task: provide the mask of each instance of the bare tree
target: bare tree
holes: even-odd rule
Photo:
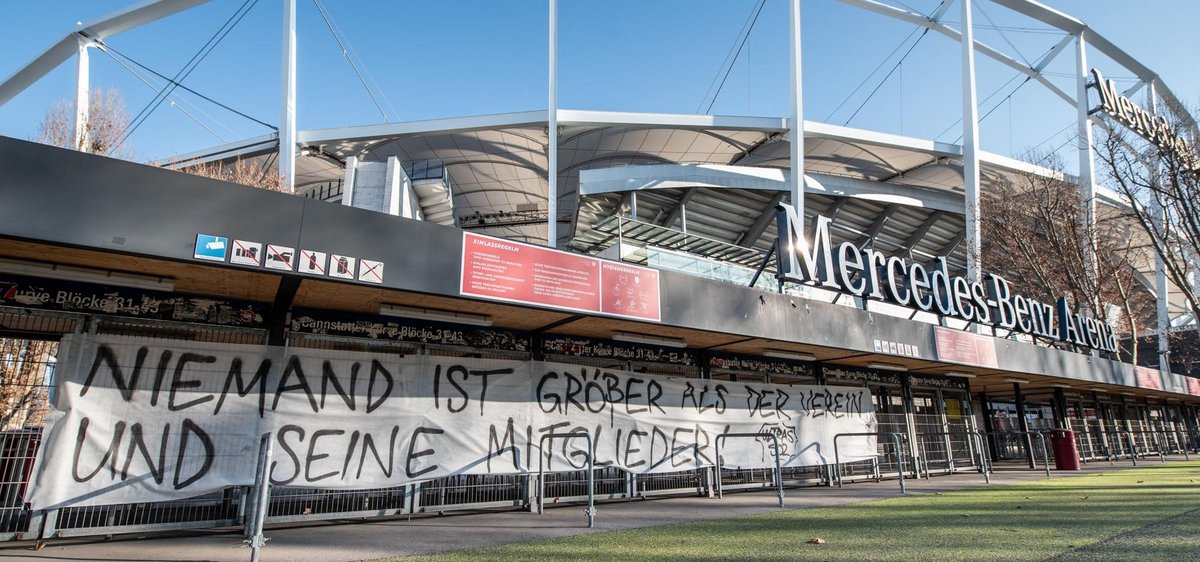
[[[0,338],[0,430],[8,430],[42,426],[49,407],[48,367],[57,350],[57,342],[9,338]]]
[[[273,191],[287,192],[288,188],[284,179],[274,168],[258,164],[248,160],[239,159],[229,163],[223,163],[215,162],[202,164],[181,169],[180,171],[210,178]]]
[[[125,147],[123,137],[126,133],[130,120],[124,101],[117,90],[98,88],[91,91],[87,129],[86,146],[76,146],[74,125],[75,113],[73,104],[62,100],[49,108],[38,130],[37,142],[82,151],[125,159],[132,158],[132,152]],[[185,168],[180,171],[192,174],[274,191],[287,191],[286,184],[278,173],[263,168],[249,161],[239,159],[230,163],[207,163]]]
[[[1196,139],[1195,122],[1184,108],[1169,107],[1140,136],[1109,117],[1100,118],[1101,137],[1097,147],[1097,155],[1108,181],[1130,204],[1136,222],[1157,253],[1162,257],[1164,271],[1177,290],[1183,295],[1194,318],[1200,319],[1200,297],[1197,293],[1197,278],[1200,274],[1200,173],[1197,156],[1193,151]]]
[[[73,104],[63,100],[48,108],[43,121],[39,126],[36,141],[45,144],[96,154],[106,155],[118,158],[129,159],[133,154],[124,143],[122,137],[128,128],[130,119],[123,99],[117,90],[98,88],[91,90],[89,98],[89,114],[86,126],[86,144],[82,146],[77,145],[74,129],[75,112]]]
[[[1084,202],[1079,185],[1065,178],[1058,161],[1042,158],[1043,165],[1055,173],[1049,174],[1024,173],[1015,175],[1010,183],[998,183],[986,190],[981,206],[981,228],[983,232],[982,260],[989,268],[1020,280],[1029,294],[1050,302],[1063,295],[1072,307],[1129,334],[1135,343],[1139,332],[1152,320],[1153,298],[1139,285],[1137,264],[1146,257],[1146,249],[1129,232],[1136,227],[1128,214],[1115,209],[1102,209],[1093,225],[1082,211]],[[1136,344],[1128,349],[1136,363]]]

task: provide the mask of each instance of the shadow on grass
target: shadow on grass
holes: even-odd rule
[[[741,518],[704,521],[517,544],[444,555],[445,560],[573,560],[588,559],[669,560],[905,560],[1042,560],[1143,528],[1195,508],[1200,501],[1200,488],[1190,481],[1200,478],[1200,463],[1176,464],[1110,472],[1093,476],[893,498],[837,507],[788,510]],[[1159,552],[1164,559],[1199,559],[1193,550],[1183,557],[1169,540],[1156,545],[1142,544]],[[1130,548],[1115,543],[1109,550],[1130,559]],[[803,493],[790,497],[790,501],[803,503]],[[807,540],[820,537],[825,544],[807,544]]]
[[[1190,512],[1131,531],[1069,552],[1053,558],[1048,562],[1082,562],[1128,560],[1137,560],[1142,562],[1192,560],[1200,559],[1200,535],[1195,532],[1200,526],[1200,510],[1195,510]]]

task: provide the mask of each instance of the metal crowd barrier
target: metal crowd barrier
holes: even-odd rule
[[[1133,439],[1133,435],[1148,435],[1152,437],[1154,442],[1154,446],[1156,451],[1160,457],[1160,461],[1164,463],[1166,462],[1164,451],[1164,443],[1159,432],[1148,430],[1139,430],[1135,431],[1123,431],[1129,437],[1131,444],[1131,449],[1135,454],[1131,456],[1136,456],[1137,452],[1135,447],[1137,442]],[[1148,456],[1151,454],[1148,450],[1146,454]],[[1133,461],[1136,465],[1136,460]]]
[[[265,502],[255,496],[262,489],[249,486],[235,487],[198,497],[166,502],[75,507],[44,512],[26,510],[16,494],[14,502],[0,508],[0,540],[83,536],[245,525],[248,531],[263,528],[256,520],[262,515],[264,524],[288,521],[304,521],[490,507],[514,508],[529,505],[531,477],[519,475],[475,475],[451,477],[399,487],[367,490],[323,490],[272,486]],[[739,487],[766,487],[771,470],[733,471],[734,476],[750,475],[745,484],[726,485],[718,466],[716,482],[705,482],[701,477],[703,469],[660,474],[635,475],[626,473],[552,473],[539,479],[539,500],[556,486],[567,489],[573,502],[583,500],[585,492],[589,492],[589,519],[594,518],[595,497],[614,499],[692,493],[719,486],[719,493]],[[1138,444],[1137,434],[1157,448],[1162,461],[1168,447],[1175,448],[1170,436],[1179,436],[1179,446],[1185,456],[1195,449],[1199,435],[1189,430],[1159,431],[1099,431],[1089,428],[1091,440],[1111,459],[1129,455],[1135,464],[1140,456],[1153,453]],[[33,461],[40,434],[5,434],[8,467],[3,478],[14,495],[23,486],[25,461]],[[986,480],[991,480],[985,434],[966,431],[976,442]],[[836,466],[824,465],[828,485],[836,478],[840,486],[849,466],[841,464],[835,439]],[[875,434],[894,441],[901,479],[906,469],[903,434],[896,432],[898,443],[892,433]],[[783,466],[772,471],[777,494],[783,482]],[[878,479],[879,462],[888,461],[887,454],[870,459]],[[1044,437],[1039,434],[1047,471],[1049,458]],[[815,474],[810,467],[802,469],[805,474]],[[260,515],[257,505],[267,506]],[[1016,436],[1021,432],[1003,432]],[[247,532],[248,539],[257,533]],[[556,481],[558,475],[567,480]]]
[[[784,508],[784,495],[778,438],[774,433],[725,433],[718,435],[714,441],[716,459],[715,463],[717,498],[723,498],[723,485],[720,471],[722,462],[720,452],[720,445],[723,440],[730,437],[739,438],[756,438],[768,437],[772,440],[775,465],[774,475],[779,506]]]
[[[987,455],[983,453],[983,439],[980,432],[971,430],[960,432],[940,432],[918,433],[918,438],[921,439],[925,437],[952,437],[960,435],[966,435],[970,437],[975,445],[975,452],[977,456],[973,456],[972,462],[978,461],[977,469],[984,475],[986,483],[990,483],[990,476],[987,464]],[[928,464],[926,464],[926,474],[929,474]]]
[[[588,497],[585,512],[587,519],[587,528],[593,528],[596,510],[594,504],[594,487],[593,442],[589,432],[571,432],[569,433],[551,433],[543,435],[539,442],[539,451],[545,451],[546,442],[553,439],[564,439],[581,438],[586,440],[587,446],[587,465],[586,463]],[[545,459],[547,455],[543,453],[539,453],[537,514],[543,513],[544,505],[544,495]]]
[[[905,470],[901,445],[902,440],[900,433],[839,433],[834,436],[834,442],[836,474],[838,487],[842,488],[842,475],[840,457],[840,451],[838,445],[839,438],[844,437],[862,436],[863,437],[873,436],[878,437],[891,437],[894,446],[894,450],[898,463],[899,486],[901,494],[906,494],[904,471]]]
[[[1051,477],[1049,461],[1050,457],[1046,445],[1046,441],[1045,437],[1041,431],[1008,431],[1006,432],[1000,432],[995,435],[1012,435],[1035,436],[1037,437],[1040,443],[1042,452],[1042,458],[1047,479]],[[1036,468],[1036,461],[1035,463],[1035,470]]]

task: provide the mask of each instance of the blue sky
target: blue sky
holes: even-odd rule
[[[540,109],[546,107],[546,1],[397,1],[323,0],[323,4],[363,64],[383,111],[378,110],[341,52],[312,0],[299,0],[299,126],[305,129],[398,121]],[[564,108],[683,113],[705,113],[710,89],[756,4],[755,0],[614,0],[603,2],[560,0],[560,106]],[[959,44],[935,32],[920,38],[913,26],[829,0],[804,0],[805,98],[807,119],[953,142],[959,140]],[[1200,1],[1156,0],[1139,3],[1135,10],[1123,0],[1047,0],[1048,5],[1079,18],[1158,73],[1184,102],[1200,103],[1200,84],[1192,57],[1200,45],[1192,27],[1200,18]],[[186,80],[185,85],[271,124],[279,120],[280,2],[261,0]],[[1021,86],[1013,70],[978,56],[983,148],[1005,155],[1069,149],[1075,110],[1035,82]],[[787,1],[767,0],[711,111],[731,115],[785,115],[787,110]],[[204,124],[200,126],[179,109],[163,104],[130,137],[137,158],[150,160],[269,132],[263,127],[178,91],[176,100]],[[164,74],[173,75],[245,0],[218,0],[111,38],[107,43],[116,50]],[[6,77],[75,26],[128,4],[118,0],[67,0],[36,2],[3,1],[3,32],[9,45],[0,61],[0,76]],[[1030,62],[1059,40],[1043,26],[985,0],[976,0],[977,38]],[[72,95],[74,64],[70,61],[0,109],[0,134],[32,139],[47,106]],[[155,94],[106,54],[93,51],[92,85],[119,89],[133,115],[149,103]],[[1051,80],[1073,95],[1074,58],[1070,49],[1047,68]],[[1126,85],[1128,74],[1093,51],[1089,62]],[[935,10],[939,0],[890,0],[927,14]],[[944,19],[956,25],[962,17],[956,4]]]

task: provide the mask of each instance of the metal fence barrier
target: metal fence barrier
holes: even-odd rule
[[[970,437],[975,445],[973,454],[970,462],[974,463],[979,462],[976,466],[979,471],[984,475],[986,483],[990,483],[990,476],[987,464],[987,456],[983,451],[983,440],[980,432],[974,431],[967,431],[962,433]],[[917,435],[920,440],[926,437],[947,437],[960,435],[960,432],[935,432],[931,433],[921,433]],[[930,473],[926,464],[926,474]]]
[[[901,494],[906,494],[904,471],[903,451],[901,447],[902,437],[900,433],[839,433],[834,436],[834,442],[835,462],[838,488],[842,488],[842,480],[840,456],[840,452],[838,444],[838,440],[843,437],[848,437],[859,436],[866,437],[870,436],[881,437],[891,437],[894,447],[894,454],[896,455],[899,468],[899,485]]]
[[[0,541],[29,538],[30,530],[35,536],[41,522],[41,513],[25,510],[24,496],[41,438],[41,429],[20,429],[0,432]]]
[[[719,476],[722,463],[720,452],[720,443],[727,438],[770,438],[773,443],[773,454],[775,463],[774,476],[779,505],[783,508],[785,504],[780,457],[780,450],[777,436],[772,433],[726,433],[718,435],[714,441],[716,460],[716,471],[719,475],[716,479],[717,498],[723,498],[723,489],[722,480]]]
[[[567,439],[580,438],[585,439],[587,446],[587,461],[586,465],[588,496],[585,512],[587,519],[587,528],[594,528],[595,507],[594,502],[594,488],[593,443],[590,434],[586,432],[571,432],[569,433],[554,433],[544,434],[539,441],[539,450],[544,451],[546,442],[555,439]],[[546,454],[539,453],[537,508],[537,514],[543,513],[545,462]]]
[[[1051,476],[1050,469],[1050,459],[1049,452],[1046,446],[1046,440],[1044,434],[1040,431],[1008,431],[995,434],[997,435],[1020,436],[1036,436],[1039,440],[1042,452],[1042,458],[1047,479]],[[1036,461],[1034,467],[1036,470]]]
[[[136,532],[150,532],[253,524],[257,514],[253,486],[237,487],[193,498],[164,502],[67,508],[46,513],[29,511],[20,499],[27,476],[25,466],[33,460],[40,437],[40,429],[0,433],[4,456],[0,460],[0,499],[9,503],[0,505],[1,540],[87,536]],[[412,485],[372,490],[318,490],[272,486],[264,523],[389,515],[486,507],[521,507],[529,505],[529,477],[520,475],[461,475]],[[592,470],[592,485],[587,485],[588,471],[546,473],[539,481],[545,487],[540,497],[562,497],[580,501],[591,488],[593,510],[596,495],[613,499],[687,493],[755,487],[794,485],[798,483],[786,480],[783,469],[722,470],[718,467],[717,473],[743,480],[738,484],[701,478],[705,469],[656,474],[634,475],[611,468]],[[1137,443],[1142,440],[1158,447],[1162,460],[1168,446],[1161,432],[1146,431],[1137,434],[1126,431],[1114,433],[1111,442],[1120,449],[1118,456],[1130,455],[1134,462],[1149,451]],[[902,477],[907,468],[903,458],[907,441],[901,433],[898,444],[889,432],[884,434],[899,453],[894,460],[886,451],[872,466],[877,475],[882,461],[896,462]],[[819,474],[812,466],[788,469],[789,478],[803,478],[804,485],[814,483]],[[835,442],[835,467],[826,466],[832,484],[834,467],[840,485],[846,473]],[[970,435],[984,461],[980,465],[988,479],[982,434],[975,432]],[[1047,467],[1049,457],[1044,436],[1039,435]],[[1004,437],[1025,436],[1012,432]]]
[[[1133,438],[1134,435],[1147,435],[1153,440],[1155,452],[1159,455],[1161,462],[1166,463],[1164,441],[1159,432],[1146,430],[1123,431],[1129,437],[1131,444],[1131,448],[1136,454],[1136,450],[1135,446],[1136,442]],[[1149,450],[1145,453],[1148,456],[1152,454]],[[1148,443],[1151,439],[1145,439]],[[1136,463],[1136,459],[1133,461]]]

